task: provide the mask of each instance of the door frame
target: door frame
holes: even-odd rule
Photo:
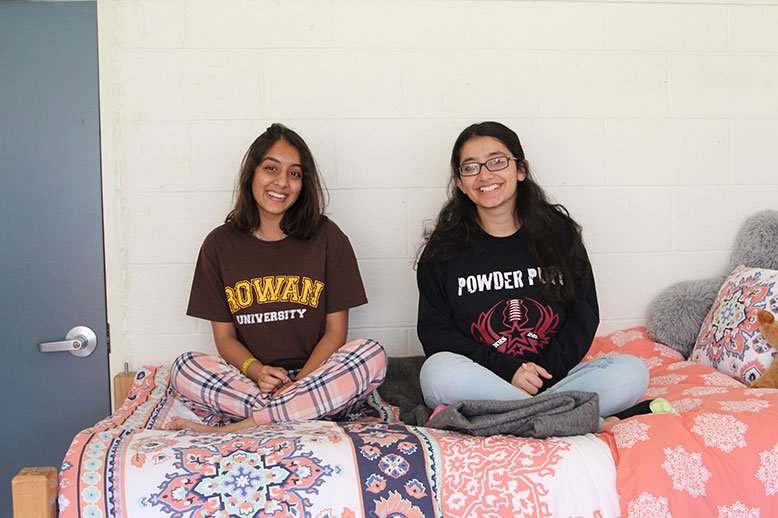
[[[116,63],[113,57],[113,50],[116,46],[114,33],[107,28],[114,26],[110,8],[106,7],[103,0],[97,0],[98,72],[98,82],[100,117],[100,151],[102,167],[102,184],[106,301],[107,317],[110,327],[109,373],[111,378],[125,371],[125,363],[132,369],[131,356],[129,350],[129,331],[124,306],[128,298],[128,284],[126,254],[127,243],[126,230],[126,219],[122,210],[125,179],[121,173],[121,166],[117,151],[121,149],[119,130],[119,110],[113,88],[119,84]],[[111,390],[111,401],[115,396],[113,384]]]

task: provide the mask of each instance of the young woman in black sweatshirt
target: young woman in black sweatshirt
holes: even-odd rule
[[[599,393],[601,417],[611,416],[638,403],[648,385],[648,369],[640,359],[627,355],[614,355],[582,363],[600,322],[594,277],[579,227],[563,206],[549,203],[541,187],[534,181],[517,134],[499,122],[484,122],[467,127],[455,142],[451,158],[451,184],[448,198],[418,260],[417,278],[419,291],[418,334],[427,357],[421,372],[421,384],[426,404],[431,408],[463,400],[484,399],[507,400],[527,398],[544,391],[582,390]]]

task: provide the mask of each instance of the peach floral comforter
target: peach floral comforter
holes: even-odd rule
[[[610,354],[634,354],[649,365],[652,379],[647,397],[664,397],[673,403],[679,413],[641,416],[622,421],[608,433],[542,440],[504,436],[476,437],[398,423],[396,411],[374,394],[364,412],[345,422],[320,421],[274,425],[234,434],[201,434],[164,431],[164,426],[174,414],[194,418],[169,389],[167,367],[142,369],[126,403],[113,415],[75,437],[61,468],[59,504],[61,516],[205,516],[398,517],[641,516],[778,516],[778,390],[753,390],[711,369],[684,361],[676,351],[650,341],[641,327],[596,338],[588,357]]]
[[[643,328],[634,328],[596,339],[589,356],[628,353],[642,358],[650,368],[651,381],[645,398],[663,397],[672,403],[678,413],[642,415],[625,420],[601,437],[611,442],[617,466],[617,484],[622,515],[630,517],[687,517],[696,516],[739,517],[760,517],[778,516],[778,389],[750,389],[737,381],[708,367],[686,361],[675,351],[649,340]]]

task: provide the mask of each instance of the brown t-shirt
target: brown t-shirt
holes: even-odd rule
[[[367,300],[355,256],[349,240],[333,221],[326,220],[310,240],[301,240],[290,237],[274,242],[260,241],[248,232],[238,230],[228,223],[218,227],[207,236],[201,248],[196,267],[187,311],[188,315],[214,321],[235,323],[239,340],[263,363],[288,369],[301,369],[325,331],[326,315],[364,304]]]

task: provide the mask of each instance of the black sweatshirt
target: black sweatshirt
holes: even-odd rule
[[[542,391],[565,377],[570,370],[580,362],[590,347],[599,323],[599,313],[595,285],[591,267],[587,260],[586,271],[576,286],[574,300],[566,305],[545,301],[540,292],[540,282],[549,282],[530,252],[525,234],[520,228],[514,235],[498,238],[481,231],[476,245],[443,262],[426,262],[418,264],[417,281],[420,295],[417,330],[426,355],[448,351],[466,356],[509,382],[523,362],[533,362],[545,368],[553,377],[544,381]],[[569,240],[560,238],[560,245]]]

